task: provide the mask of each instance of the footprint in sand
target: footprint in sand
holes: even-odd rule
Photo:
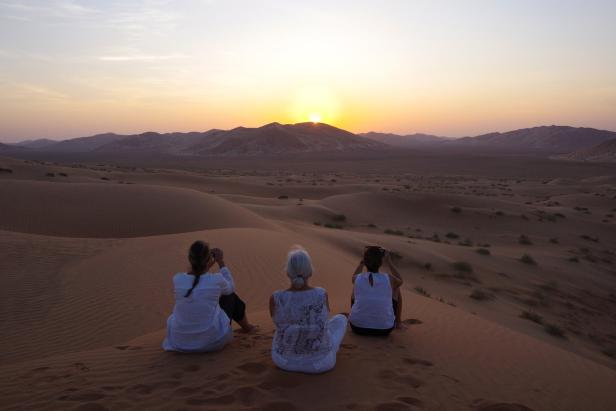
[[[494,402],[486,401],[480,399],[473,402],[474,410],[481,411],[533,411],[532,409],[521,404],[513,403],[498,402]]]
[[[200,370],[201,368],[201,366],[196,364],[192,364],[183,368],[184,371],[191,372],[195,372]]]
[[[404,357],[403,362],[410,365],[412,365],[433,366],[433,363],[427,360],[420,359],[414,358],[405,358]]]
[[[385,386],[390,387],[394,384],[400,384],[416,388],[420,387],[424,382],[410,375],[405,374],[394,370],[387,369],[381,371],[377,377],[383,382]]]
[[[188,405],[229,405],[234,403],[236,399],[233,395],[222,395],[224,396],[212,397],[195,397],[187,399],[185,403]]]
[[[293,411],[297,410],[297,408],[293,403],[286,401],[273,401],[275,402],[270,402],[263,405],[260,409],[262,411]]]
[[[251,386],[245,386],[237,389],[233,394],[240,403],[245,406],[253,406],[256,402],[261,400],[265,397],[265,393]]]
[[[65,401],[74,401],[78,402],[95,401],[106,397],[106,395],[101,393],[95,392],[83,392],[79,393],[71,394],[59,397],[58,400]]]
[[[419,399],[414,397],[405,396],[403,397],[398,397],[397,400],[404,403],[411,405],[418,408],[422,408],[425,406],[424,405],[423,401]]]
[[[412,410],[411,406],[405,403],[401,402],[388,402],[384,403],[381,403],[376,405],[375,410],[378,411],[403,411]]]
[[[96,403],[84,403],[86,404],[82,404],[75,408],[75,411],[108,411],[110,410],[106,407],[100,404]]]
[[[424,323],[421,320],[417,319],[406,319],[402,321],[403,324],[408,325],[416,325]]]
[[[267,364],[266,363],[258,362],[249,362],[236,367],[239,369],[247,373],[252,374],[260,374],[264,372],[269,368]]]
[[[357,345],[353,344],[344,343],[339,346],[344,349],[357,349],[358,347]]]

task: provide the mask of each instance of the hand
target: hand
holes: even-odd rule
[[[391,255],[386,249],[384,252],[383,258],[384,262],[391,265],[392,262]]]
[[[212,248],[211,253],[212,257],[216,263],[220,265],[224,265],[224,253],[222,249],[218,248]]]

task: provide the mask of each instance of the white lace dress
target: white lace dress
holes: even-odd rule
[[[346,331],[347,321],[346,317],[342,315],[336,315],[328,320],[329,313],[325,299],[326,291],[321,288],[314,288],[303,291],[276,291],[274,295],[275,307],[273,319],[276,327],[272,348],[272,359],[277,366],[285,370],[309,373],[321,373],[332,369],[336,362],[336,354]]]

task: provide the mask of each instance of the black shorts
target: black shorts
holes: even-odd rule
[[[219,300],[219,304],[221,308],[227,315],[231,320],[238,322],[244,319],[246,306],[244,302],[234,293],[227,295],[222,295]]]
[[[360,335],[381,336],[386,336],[390,334],[394,327],[385,329],[365,328],[356,326],[349,322],[350,325],[353,332]],[[394,314],[397,312],[398,302],[394,299],[392,299],[392,303]],[[353,305],[354,301],[352,298],[351,305]]]

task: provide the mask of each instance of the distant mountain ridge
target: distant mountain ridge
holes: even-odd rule
[[[138,153],[189,156],[237,156],[278,155],[306,153],[347,152],[389,150],[396,147],[410,149],[454,149],[458,151],[477,150],[496,153],[542,155],[563,155],[594,146],[616,138],[616,132],[586,128],[579,128],[564,126],[543,126],[521,129],[502,133],[498,132],[472,137],[452,138],[423,134],[402,135],[372,132],[357,134],[323,123],[282,124],[274,122],[257,128],[239,127],[229,130],[214,129],[204,132],[168,133],[147,132],[131,135],[108,133],[56,142],[44,139],[28,141],[0,149],[5,150],[16,149],[65,153]]]
[[[571,160],[580,161],[607,162],[616,162],[616,138],[609,140],[588,148],[584,148],[568,154],[560,156],[560,158]]]
[[[423,147],[442,143],[454,139],[446,137],[442,137],[426,134],[418,133],[406,135],[401,135],[390,133],[369,132],[358,134],[361,136],[390,145],[400,147],[414,148],[415,147]]]
[[[243,156],[321,152],[340,152],[389,149],[387,145],[323,123],[305,123],[289,124],[271,123],[257,128],[239,127],[229,130],[213,129],[205,132],[167,133],[146,132],[134,135],[123,135],[108,133],[60,141],[40,147],[44,151],[74,153],[129,153],[134,152],[176,155],[205,156],[212,155]]]
[[[529,150],[538,151],[543,151],[556,154],[567,153],[586,147],[592,146],[616,137],[615,132],[590,128],[578,128],[566,126],[558,126],[552,125],[521,129],[502,133],[496,132],[473,137],[466,137],[455,140],[451,143],[459,146],[464,145],[473,147],[525,151]]]

